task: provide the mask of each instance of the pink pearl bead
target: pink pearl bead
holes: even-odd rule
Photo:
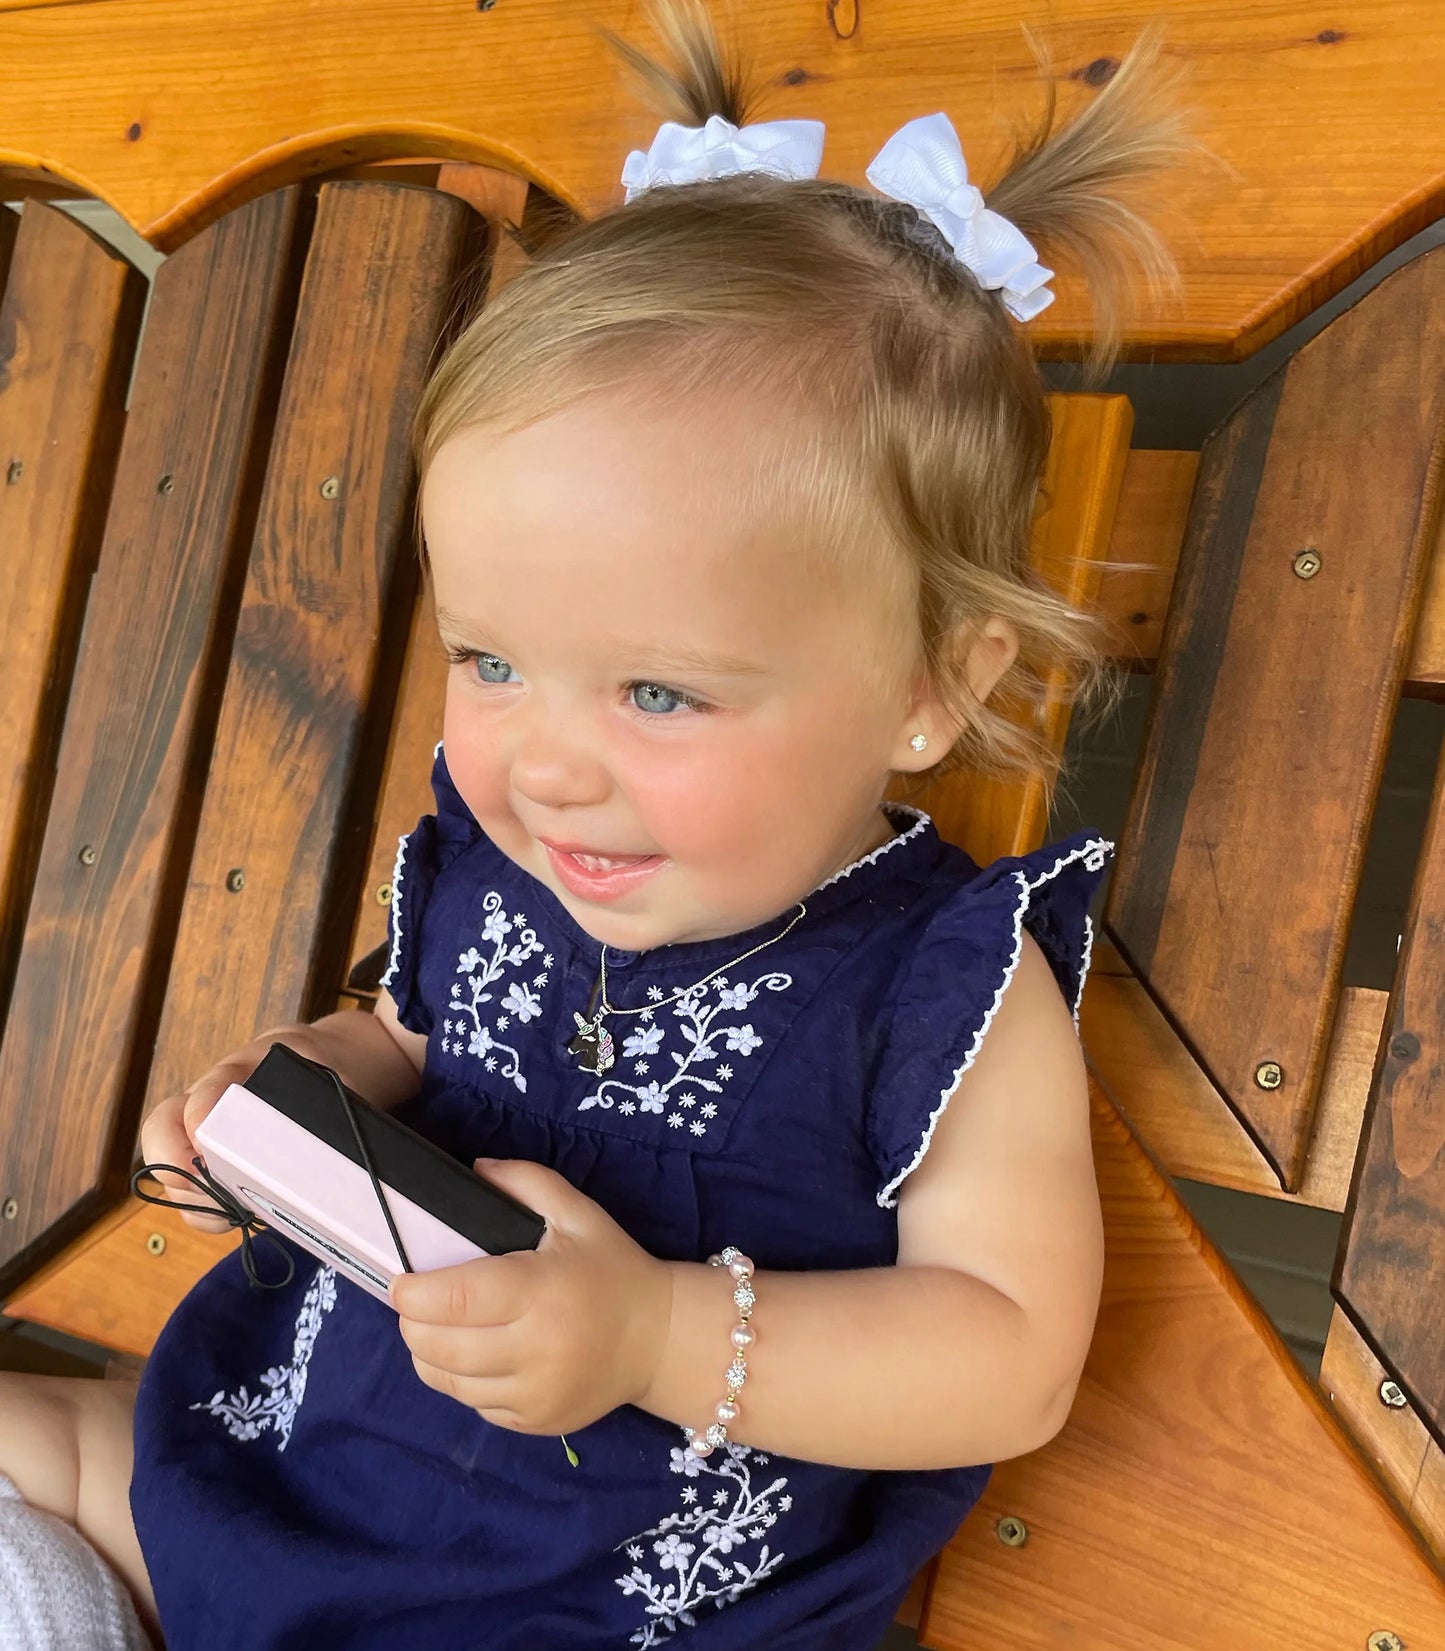
[[[740,1255],[729,1264],[729,1271],[735,1279],[741,1279],[752,1274],[755,1265],[750,1258],[744,1255]]]
[[[689,1447],[696,1456],[704,1458],[711,1454],[714,1448],[701,1434],[690,1440]]]
[[[736,1421],[740,1413],[740,1407],[735,1403],[726,1400],[719,1403],[716,1407],[715,1414],[718,1421],[724,1425],[728,1425]]]
[[[756,1341],[756,1333],[749,1325],[739,1324],[731,1330],[731,1341],[733,1346],[739,1349],[749,1348]]]

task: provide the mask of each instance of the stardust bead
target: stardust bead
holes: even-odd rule
[[[729,1263],[729,1269],[733,1277],[740,1280],[750,1276],[754,1269],[754,1264],[750,1258],[742,1254],[737,1254]]]
[[[731,1341],[734,1348],[745,1349],[753,1345],[756,1340],[756,1332],[746,1324],[739,1324],[731,1330]]]
[[[735,1422],[740,1414],[740,1407],[735,1403],[725,1400],[716,1405],[715,1414],[718,1421],[725,1425]]]
[[[693,1438],[689,1443],[689,1448],[697,1457],[704,1458],[711,1454],[714,1447],[705,1437],[700,1435]]]

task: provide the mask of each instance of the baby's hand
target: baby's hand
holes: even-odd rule
[[[646,1392],[666,1341],[672,1308],[669,1268],[642,1249],[598,1206],[552,1170],[529,1162],[479,1159],[478,1172],[543,1215],[548,1227],[538,1248],[395,1279],[391,1294],[416,1370],[426,1384],[463,1402],[497,1425],[525,1433],[562,1433],[580,1428]]]
[[[194,1133],[231,1083],[243,1082],[268,1052],[274,1042],[281,1041],[315,1059],[306,1041],[306,1027],[299,1026],[261,1035],[217,1063],[181,1093],[164,1098],[149,1112],[142,1125],[140,1146],[142,1163],[175,1165],[194,1172],[192,1161],[199,1151],[194,1144]],[[200,1204],[211,1202],[205,1193],[176,1176],[161,1172],[156,1176],[178,1202]],[[229,1225],[224,1218],[188,1213],[182,1219],[200,1231],[221,1232]]]

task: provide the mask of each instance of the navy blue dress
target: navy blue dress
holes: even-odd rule
[[[585,1651],[683,1642],[706,1651],[872,1651],[917,1569],[946,1542],[986,1486],[989,1465],[897,1473],[844,1469],[734,1445],[697,1460],[678,1426],[626,1405],[570,1436],[581,1465],[569,1466],[559,1439],[507,1432],[419,1382],[391,1310],[299,1252],[297,1279],[283,1292],[250,1288],[234,1255],[205,1276],[173,1315],[147,1366],[138,1401],[132,1506],[170,1651]],[[894,809],[895,837],[818,888],[789,936],[675,1001],[665,1001],[786,925],[787,913],[744,934],[633,954],[607,950],[608,998],[619,1008],[658,1008],[611,1021],[618,1063],[602,1077],[582,1070],[566,1048],[597,981],[600,949],[546,890],[490,844],[452,786],[439,750],[433,781],[437,808],[400,844],[387,978],[404,1025],[428,1037],[421,1092],[399,1115],[462,1159],[526,1157],[559,1170],[656,1256],[697,1261],[731,1243],[751,1254],[761,1271],[758,1371],[766,1362],[766,1270],[873,1268],[896,1261],[898,1190],[923,1157],[947,1096],[976,1053],[1030,931],[1075,1009],[1089,959],[1088,905],[1110,847],[1087,834],[981,871],[915,811]]]

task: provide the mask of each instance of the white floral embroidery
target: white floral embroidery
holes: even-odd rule
[[[791,975],[774,970],[747,984],[729,985],[722,977],[712,981],[713,997],[702,985],[687,991],[671,1006],[676,1026],[653,1022],[626,1036],[622,1054],[635,1060],[635,1073],[640,1079],[649,1072],[648,1062],[635,1057],[667,1054],[675,1069],[671,1077],[630,1084],[621,1078],[605,1078],[578,1102],[578,1111],[617,1106],[619,1113],[630,1116],[636,1110],[661,1117],[675,1130],[686,1121],[672,1105],[693,1106],[698,1088],[718,1095],[735,1073],[731,1064],[721,1064],[711,1076],[707,1069],[717,1062],[723,1045],[728,1053],[750,1057],[765,1042],[750,1022],[739,1025],[720,1025],[720,1017],[743,1012],[763,991],[782,992],[794,985]],[[719,1109],[713,1102],[700,1109],[704,1119],[716,1118]],[[699,1137],[707,1131],[701,1117],[692,1123],[691,1134]],[[672,1092],[680,1087],[686,1091],[678,1096]]]
[[[784,1554],[772,1552],[766,1537],[780,1514],[792,1508],[792,1498],[779,1496],[788,1482],[785,1476],[776,1477],[765,1488],[754,1491],[751,1476],[753,1465],[766,1465],[768,1458],[739,1445],[729,1444],[704,1460],[685,1447],[671,1449],[670,1471],[691,1480],[704,1476],[723,1481],[709,1502],[700,1503],[695,1485],[685,1485],[680,1492],[684,1511],[667,1515],[658,1524],[618,1545],[634,1563],[628,1573],[616,1579],[625,1596],[639,1598],[647,1619],[628,1642],[644,1649],[655,1646],[681,1626],[696,1626],[696,1609],[710,1603],[717,1609],[735,1601],[783,1563]],[[643,1568],[644,1545],[650,1540],[656,1573]]]
[[[474,946],[459,955],[457,971],[466,981],[451,984],[450,1019],[443,1021],[442,1051],[457,1058],[466,1053],[480,1060],[488,1073],[497,1071],[499,1057],[505,1057],[499,1072],[524,1094],[527,1088],[517,1048],[497,1035],[509,1031],[513,1017],[524,1026],[542,1014],[541,993],[548,983],[551,954],[543,956],[544,968],[528,981],[510,979],[496,1009],[484,1012],[482,1006],[494,1002],[493,990],[508,970],[519,969],[544,948],[520,911],[507,917],[500,894],[491,890],[482,901],[485,915],[480,938],[490,949],[490,956]]]
[[[252,1395],[244,1384],[231,1396],[220,1390],[208,1401],[190,1406],[191,1410],[204,1410],[223,1421],[234,1439],[250,1442],[269,1429],[277,1434],[277,1450],[284,1452],[305,1393],[308,1367],[325,1316],[335,1307],[337,1296],[335,1269],[322,1265],[305,1292],[296,1323],[291,1363],[266,1370],[258,1379],[264,1391]]]

